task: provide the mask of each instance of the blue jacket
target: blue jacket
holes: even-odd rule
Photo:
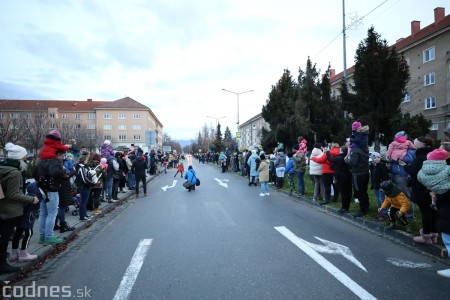
[[[185,180],[186,178],[188,182],[190,182],[195,185],[196,183],[196,175],[194,170],[193,169],[189,169],[186,173],[184,177]]]
[[[294,162],[293,158],[289,158],[289,159],[286,166],[285,171],[285,173],[290,174],[294,174]]]
[[[247,163],[250,168],[250,176],[259,176],[259,172],[257,171],[256,164],[256,159],[259,158],[257,154],[255,153],[253,153],[248,160],[248,162]]]

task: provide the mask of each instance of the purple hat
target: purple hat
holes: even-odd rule
[[[59,131],[55,129],[53,129],[49,132],[49,136],[50,135],[57,138],[61,139],[61,135]]]

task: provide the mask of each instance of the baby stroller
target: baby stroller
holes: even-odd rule
[[[74,206],[74,210],[70,213],[74,216],[76,216],[79,214],[80,200],[80,195],[78,192],[76,185],[73,182],[72,187],[71,193],[72,195],[72,200],[70,204],[66,208],[66,212],[70,211],[70,205],[72,205]]]

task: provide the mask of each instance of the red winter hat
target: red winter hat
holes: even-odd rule
[[[427,158],[429,160],[445,160],[447,159],[449,155],[447,151],[443,149],[436,149],[428,153]]]

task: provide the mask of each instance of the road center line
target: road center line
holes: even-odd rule
[[[143,262],[147,254],[152,243],[152,239],[144,239],[139,242],[137,247],[129,265],[117,290],[113,300],[121,300],[128,299],[130,293],[137,277],[143,264]]]
[[[306,242],[299,238],[288,229],[285,226],[273,227],[294,244],[309,256],[327,271],[344,285],[348,288],[357,296],[361,299],[376,299],[376,298],[360,286],[344,273],[341,271],[325,258],[309,246]]]

